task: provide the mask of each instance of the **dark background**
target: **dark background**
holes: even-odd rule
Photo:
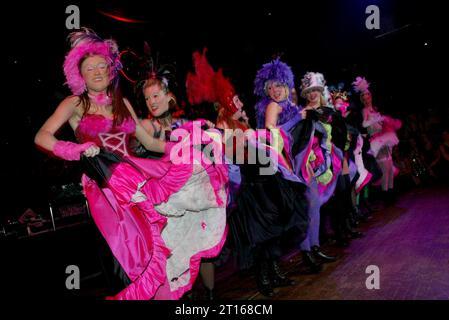
[[[74,1],[25,3],[16,1],[3,8],[2,33],[3,64],[5,68],[2,84],[3,115],[0,138],[3,162],[0,178],[4,186],[1,196],[0,223],[20,216],[28,207],[40,214],[47,214],[51,187],[79,180],[80,172],[77,164],[52,158],[36,149],[33,141],[35,133],[69,91],[64,85],[62,62],[68,49],[65,8],[70,4],[77,4],[80,10],[81,25],[92,28],[103,38],[114,37],[122,50],[128,47],[139,51],[145,39],[165,61],[176,64],[179,87],[174,91],[180,100],[185,100],[184,82],[187,71],[192,68],[192,52],[207,46],[209,62],[216,69],[222,67],[242,96],[247,112],[252,115],[255,98],[252,92],[255,74],[262,64],[268,62],[274,54],[281,53],[283,60],[293,67],[297,87],[303,74],[308,71],[318,71],[323,73],[329,85],[344,81],[347,89],[356,76],[363,75],[370,81],[375,105],[388,114],[402,118],[413,112],[428,118],[431,114],[447,118],[447,51],[443,47],[448,40],[445,12],[439,2],[381,1],[348,0],[344,1],[273,1],[269,4],[220,1],[199,2],[187,1],[182,4],[166,1]],[[367,30],[365,26],[365,7],[374,3],[380,8],[381,30]],[[62,139],[75,139],[69,128],[63,128],[58,137]],[[104,14],[143,21],[139,23],[124,22]],[[124,92],[131,92],[129,83],[123,79]]]

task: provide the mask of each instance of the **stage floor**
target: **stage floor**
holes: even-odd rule
[[[394,205],[378,208],[367,222],[361,224],[359,230],[365,233],[363,238],[352,240],[349,247],[343,249],[327,244],[323,246],[326,252],[340,256],[336,262],[325,264],[322,273],[313,275],[305,274],[301,261],[300,253],[292,249],[285,253],[282,264],[290,277],[296,280],[297,284],[291,287],[275,289],[276,294],[271,300],[296,300],[329,299],[333,300],[412,299],[449,299],[449,188],[438,186],[411,190],[402,194]],[[106,280],[103,276],[93,224],[87,224],[68,228],[24,239],[1,239],[1,286],[10,298],[18,299],[103,299],[105,295]],[[229,262],[222,267],[217,268],[216,297],[220,300],[257,300],[268,299],[258,293],[252,272],[236,272]],[[65,286],[66,275],[65,268],[69,265],[76,265],[80,268],[81,285],[79,290],[67,290]],[[369,290],[366,286],[366,281],[370,274],[366,273],[367,266],[378,266],[380,288]],[[190,299],[202,299],[202,280],[198,279],[196,286],[190,295]]]

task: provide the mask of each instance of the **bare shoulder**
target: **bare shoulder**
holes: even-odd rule
[[[74,95],[72,95],[67,97],[63,100],[62,101],[58,107],[66,108],[70,108],[74,109],[79,106],[81,106],[81,102],[79,97]]]
[[[276,102],[275,101],[271,101],[268,105],[267,108],[267,112],[275,112],[280,113],[282,111],[282,107]]]
[[[75,117],[81,117],[83,113],[83,110],[82,105],[80,102],[80,98],[77,96],[69,96],[62,100],[55,111],[55,115],[58,115],[70,118]]]
[[[41,130],[49,132],[53,134],[63,125],[68,121],[72,127],[72,128],[76,128],[78,122],[82,115],[81,109],[82,109],[79,98],[76,96],[69,96],[62,101],[58,106],[54,112],[47,120],[42,127]]]
[[[62,101],[61,105],[68,109],[67,110],[71,114],[69,119],[68,121],[73,130],[77,127],[84,114],[84,108],[79,97],[74,95],[68,97]]]

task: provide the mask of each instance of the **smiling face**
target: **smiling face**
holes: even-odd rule
[[[287,86],[278,82],[270,82],[267,86],[267,92],[271,99],[272,99],[276,102],[280,102],[286,100],[288,96],[288,90]]]
[[[305,94],[308,104],[314,105],[319,104],[320,104],[320,100],[322,93],[320,90],[316,89],[313,89],[309,91]]]
[[[169,103],[172,98],[168,94],[160,85],[156,83],[145,88],[144,93],[146,104],[150,112],[153,117],[157,117],[169,110]]]
[[[84,80],[89,91],[98,92],[102,92],[106,90],[109,84],[110,80],[109,69],[109,65],[104,57],[97,55],[87,57],[81,64],[80,71],[82,76]]]

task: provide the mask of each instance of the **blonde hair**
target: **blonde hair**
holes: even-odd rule
[[[264,89],[266,95],[269,96],[268,88],[270,85],[278,83],[279,84],[283,86],[286,91],[286,96],[288,99],[290,92],[290,90],[287,84],[279,82],[280,81],[270,80],[265,82]]]
[[[324,107],[327,106],[327,102],[326,99],[322,93],[320,96],[320,107]]]

